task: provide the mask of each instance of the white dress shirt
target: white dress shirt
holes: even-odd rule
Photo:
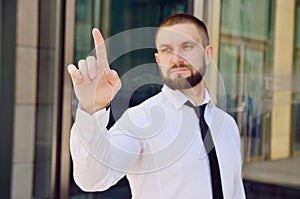
[[[163,86],[162,91],[139,105],[128,109],[108,132],[106,128],[109,118],[109,111],[104,109],[90,115],[79,109],[77,110],[76,119],[71,131],[71,152],[74,168],[74,180],[83,191],[103,191],[116,183],[126,175],[131,188],[132,199],[211,199],[212,195],[208,157],[205,150],[201,136],[198,117],[191,107],[184,105],[190,99],[179,91]],[[206,90],[204,103],[208,103],[205,113],[205,119],[212,133],[220,168],[224,199],[244,199],[245,195],[241,174],[242,164],[240,150],[240,138],[237,126],[233,118],[229,115],[215,106],[211,101],[209,94]]]

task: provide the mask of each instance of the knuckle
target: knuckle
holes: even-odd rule
[[[89,56],[85,59],[89,62],[93,62],[97,59],[93,56]]]
[[[118,73],[114,70],[111,70],[111,72],[112,76],[116,79],[119,79]]]

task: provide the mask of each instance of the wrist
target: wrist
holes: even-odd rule
[[[108,104],[102,105],[89,106],[85,105],[79,103],[79,106],[81,110],[91,115],[100,110],[104,109],[108,110],[110,106],[110,101]]]

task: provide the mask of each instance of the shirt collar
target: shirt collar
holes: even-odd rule
[[[164,85],[162,89],[162,93],[165,94],[168,99],[169,99],[176,109],[178,109],[184,105],[187,101],[189,101],[194,105],[195,105],[193,101],[187,96],[185,94],[178,90],[174,90],[170,88],[166,85]],[[211,99],[209,93],[207,89],[205,89],[204,98],[204,100],[201,105],[206,104],[211,104]]]

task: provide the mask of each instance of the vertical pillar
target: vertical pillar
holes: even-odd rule
[[[36,101],[37,73],[37,56],[38,26],[38,0],[17,0],[17,14],[16,25],[17,29],[16,36],[16,60],[15,103],[14,105],[15,109],[13,149],[12,186],[12,190],[11,199],[26,198],[32,198],[34,166],[35,127]]]
[[[193,15],[202,20],[203,20],[204,14],[204,0],[194,0],[194,2]]]
[[[219,0],[212,1],[208,0],[194,0],[194,8],[193,15],[202,20],[206,23],[210,39],[210,43],[213,47],[213,64],[209,67],[208,67],[206,72],[205,79],[213,101],[217,104],[218,83],[222,83],[218,80],[218,61],[219,53],[220,25],[221,5],[221,1]],[[210,68],[213,67],[215,68]]]
[[[273,71],[274,75],[274,85],[273,106],[271,116],[271,129],[270,152],[270,157],[272,160],[289,157],[290,153],[290,140],[291,133],[290,129],[291,125],[291,93],[280,89],[282,86],[289,87],[291,78],[287,77],[292,77],[293,67],[294,24],[295,20],[295,1],[293,0],[285,1],[287,0],[276,0],[275,15],[274,45],[274,67]]]

